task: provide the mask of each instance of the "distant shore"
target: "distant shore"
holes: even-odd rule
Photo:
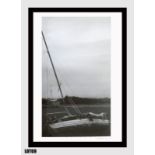
[[[106,105],[110,104],[110,98],[86,98],[74,97],[66,96],[64,99],[64,103],[62,99],[55,99],[47,98],[49,99],[43,98],[42,101],[43,108],[45,105],[45,107],[48,106],[57,106],[61,105],[70,106],[74,103],[80,106],[89,105]]]

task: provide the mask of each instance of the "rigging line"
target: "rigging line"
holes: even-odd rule
[[[70,98],[70,102],[72,105],[72,107],[76,113],[81,114],[81,112],[78,106],[79,105],[76,105],[74,101]],[[67,82],[66,83],[68,86]],[[70,88],[69,85],[68,87]],[[60,84],[60,82],[58,83]],[[64,82],[65,82],[65,81],[64,80]],[[60,86],[61,86],[62,85],[60,85]],[[71,89],[71,91],[72,91],[72,90]]]
[[[69,99],[71,104],[72,104],[74,109],[78,114],[82,114],[79,108],[74,102],[72,98]]]
[[[46,42],[45,37],[43,33],[43,30],[42,32],[42,36],[46,47],[49,58],[54,72],[54,74],[56,78],[56,79],[60,92],[63,103],[65,103],[62,91],[60,85],[57,75],[53,62],[51,56]],[[71,114],[68,109],[64,106],[64,108],[68,115],[72,115]]]
[[[72,107],[75,111],[76,112],[79,114],[83,114],[82,113],[80,110],[79,106],[74,102],[72,98],[69,98],[70,102],[72,105]],[[69,88],[69,84],[68,84],[66,79],[65,78],[65,75],[63,79],[64,79],[64,80],[63,80],[66,85],[68,88],[69,89],[73,92],[74,92],[71,88],[70,86]],[[60,62],[59,61],[59,63],[60,63]],[[58,69],[57,68],[57,70],[58,70]],[[64,88],[65,88],[65,87],[64,86]]]
[[[75,103],[72,98],[69,97],[68,100],[71,105],[71,106],[77,114],[82,114],[82,113],[79,108]],[[63,81],[64,81],[64,84],[67,84],[65,85],[69,87],[67,88],[70,88],[67,82],[65,79],[65,77]],[[66,87],[63,88],[66,89]],[[58,70],[58,69],[57,68],[57,70]],[[61,84],[60,83],[60,85],[61,85]]]
[[[73,98],[67,97],[67,102],[71,104],[71,109],[72,107],[77,114],[82,114],[77,106],[72,99]]]
[[[68,98],[69,103],[71,103],[72,107],[77,114],[81,114],[81,112],[79,108],[75,103],[71,97]],[[67,83],[65,80],[65,77],[64,80],[64,85],[65,83],[67,87],[68,86],[69,89],[69,87]],[[66,89],[66,87],[63,88]]]
[[[81,112],[79,107],[78,106],[73,100],[72,98],[69,98],[69,101],[72,105],[72,107],[77,114],[82,114],[82,112]],[[70,89],[73,93],[73,90],[69,87],[69,83],[68,85],[66,78],[65,80],[65,75],[63,79],[65,85],[69,88],[67,89]],[[66,89],[65,86],[64,89]],[[57,70],[58,70],[58,69],[57,68]]]

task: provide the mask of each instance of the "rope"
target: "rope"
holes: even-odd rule
[[[47,43],[46,42],[45,37],[42,31],[42,35],[44,43],[45,44],[47,53],[49,58],[54,72],[57,82],[59,89],[63,102],[65,102],[63,96],[62,91],[60,86],[60,82],[59,82],[55,68],[50,54]],[[81,114],[81,112],[79,108],[74,102],[72,99],[69,99],[71,104],[72,104],[72,106],[76,113]],[[64,106],[65,111],[70,115],[71,115],[71,114],[68,109]]]
[[[72,104],[72,107],[77,114],[82,114],[82,113],[79,108],[77,104],[75,103],[71,97],[68,97],[70,104]],[[73,91],[69,86],[64,77],[63,80],[65,84],[68,88],[69,89],[73,92]],[[65,88],[65,87],[64,86],[64,88]]]
[[[49,51],[48,46],[46,42],[45,37],[42,31],[42,35],[44,43],[46,47],[46,50],[50,60],[51,64],[52,67],[56,78],[57,82],[60,92],[62,99],[63,103],[64,101],[62,91],[60,85],[57,75],[56,70],[55,70],[53,62]],[[68,115],[72,115],[71,114],[68,109],[64,106],[64,108]]]

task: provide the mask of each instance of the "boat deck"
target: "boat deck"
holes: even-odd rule
[[[69,120],[67,121],[59,122],[51,124],[48,125],[53,129],[61,128],[65,127],[80,126],[89,126],[94,124],[103,125],[109,125],[109,120],[95,119],[94,119],[91,121],[87,118],[83,119]]]

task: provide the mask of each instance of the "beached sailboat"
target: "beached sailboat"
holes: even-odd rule
[[[43,31],[42,33],[43,41],[44,41],[46,48],[47,53],[50,60],[51,65],[56,79],[59,90],[61,96],[61,100],[63,103],[61,106],[63,106],[65,111],[63,112],[48,113],[47,115],[48,123],[48,131],[50,136],[59,136],[63,137],[74,136],[109,136],[110,134],[110,121],[107,117],[107,114],[105,113],[96,114],[91,112],[86,113],[82,113],[79,108],[74,102],[73,100],[69,98],[68,101],[69,102],[72,104],[72,108],[73,108],[76,114],[71,114],[71,113],[67,107],[68,106],[64,106],[68,103],[65,103],[66,101],[64,98],[60,83],[54,66],[52,58],[47,45],[45,37]]]

